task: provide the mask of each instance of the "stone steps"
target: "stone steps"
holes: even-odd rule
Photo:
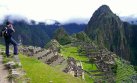
[[[28,46],[30,47],[26,47],[22,48],[21,52],[22,51],[24,51],[24,54],[31,55],[37,59],[42,61],[43,62],[47,64],[51,64],[53,66],[57,65],[63,62],[64,60],[65,59],[54,50],[47,49],[49,50],[38,47]]]
[[[45,50],[39,47],[38,47],[33,50],[34,54],[38,53],[39,52],[43,52],[41,51]]]
[[[63,57],[59,56],[58,59],[51,63],[50,65],[55,66],[62,63],[65,59]]]
[[[89,72],[100,72],[100,70],[92,70]]]
[[[104,76],[104,74],[94,74],[91,76]]]
[[[41,57],[49,52],[47,51],[49,50],[44,49],[46,50],[44,50],[41,52],[39,52],[33,55],[35,58]]]
[[[51,52],[51,53],[46,56],[47,57],[42,57],[42,59],[39,59],[44,62],[45,62],[49,60],[50,59],[55,56],[53,52]]]
[[[45,62],[45,63],[50,64],[54,62],[54,61],[58,59],[58,57],[60,56],[56,55],[52,57],[46,61]]]

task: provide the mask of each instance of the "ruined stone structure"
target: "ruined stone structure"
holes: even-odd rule
[[[85,71],[85,73],[86,73],[92,77],[95,76],[101,76],[102,78],[102,80],[106,80],[107,82],[114,83],[114,74],[111,68],[115,66],[115,61],[114,59],[116,55],[113,53],[109,51],[103,47],[98,47],[94,45],[91,43],[86,43],[82,42],[84,43],[81,42],[81,50],[80,48],[79,52],[83,52],[86,54],[83,54],[89,58],[89,62],[94,63],[95,63],[99,70],[97,70],[101,73],[97,74],[95,74],[91,75],[89,71]],[[92,71],[92,70],[90,71],[95,72],[97,71]]]
[[[80,61],[76,61],[74,58],[70,57],[68,57],[67,61],[68,65],[67,66],[63,71],[72,75],[76,77],[80,77],[81,76],[83,80],[84,78],[84,72],[82,67],[82,63]]]
[[[20,53],[21,51],[22,53],[32,57],[34,57],[39,60],[40,60],[45,63],[50,65],[55,66],[62,63],[65,59],[61,56],[59,54],[56,50],[52,49],[43,49],[39,47],[36,47],[30,46],[28,47],[22,47],[24,48],[20,49]]]
[[[55,65],[61,64],[65,65],[63,69],[60,69],[66,73],[68,73],[76,77],[82,77],[84,80],[84,73],[90,74],[91,78],[94,76],[101,76],[104,78],[102,79],[107,79],[107,80],[112,82],[113,83],[114,80],[113,80],[114,75],[111,69],[112,66],[115,65],[114,58],[115,55],[114,54],[110,52],[105,49],[95,50],[98,48],[95,48],[95,47],[91,45],[91,46],[84,44],[84,46],[82,50],[86,51],[87,55],[88,53],[89,62],[91,58],[93,62],[93,60],[94,60],[93,64],[94,62],[97,66],[99,70],[100,68],[99,72],[103,72],[101,74],[97,74],[91,75],[89,71],[87,71],[83,70],[82,65],[83,64],[79,61],[77,61],[73,58],[71,57],[67,57],[69,58],[65,60],[58,52],[59,51],[51,47],[48,49],[43,49],[39,47],[35,47],[31,46],[27,47],[23,47],[22,52],[23,53],[28,55],[29,56],[34,57],[39,60],[40,60],[45,63],[52,66],[57,66]]]
[[[36,59],[40,60],[45,63],[52,66],[55,66],[59,64],[64,64],[66,65],[64,69],[61,70],[64,71],[66,73],[68,73],[74,76],[75,77],[79,77],[81,76],[83,80],[84,78],[84,73],[83,69],[82,64],[80,61],[76,61],[74,58],[70,57],[68,57],[66,61],[63,57],[63,56],[60,55],[56,49],[52,48],[47,49],[43,49],[39,47],[36,47],[30,46],[28,47],[24,47],[20,49],[20,53],[21,51],[22,53],[31,57],[35,57]]]

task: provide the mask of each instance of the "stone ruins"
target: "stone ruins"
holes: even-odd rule
[[[68,59],[66,60],[63,58],[64,57],[57,52],[59,51],[54,48],[45,49],[38,47],[29,46],[28,48],[27,46],[25,47],[20,48],[20,52],[31,57],[35,57],[36,59],[40,60],[45,63],[49,65],[54,66],[61,64],[63,64],[67,65],[62,71],[66,73],[68,73],[76,77],[77,77],[81,76],[84,80],[84,72],[82,68],[82,63],[78,61],[77,61],[73,58],[72,57],[68,57]]]
[[[68,57],[67,61],[68,65],[67,66],[63,71],[72,75],[76,77],[80,77],[81,76],[83,80],[84,78],[84,73],[83,69],[82,64],[80,61],[76,61],[74,58],[70,57]]]

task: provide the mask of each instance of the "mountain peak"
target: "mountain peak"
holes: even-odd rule
[[[107,12],[112,13],[111,8],[110,10],[109,6],[105,5],[100,6],[97,10],[98,11],[101,13],[106,13]]]
[[[109,7],[110,6],[104,5],[103,5],[99,7],[94,13],[92,17],[95,17],[96,18],[100,16],[101,15],[107,15],[110,14],[108,15],[112,14],[113,14],[113,13]]]
[[[89,22],[93,23],[94,22],[101,19],[108,18],[108,17],[111,18],[116,16],[111,10],[109,7],[110,6],[104,5],[101,6],[94,12],[92,17],[91,18]]]

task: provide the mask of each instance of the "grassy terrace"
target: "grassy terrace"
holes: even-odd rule
[[[19,54],[19,57],[22,64],[23,69],[25,70],[27,75],[26,76],[31,79],[30,80],[31,82],[29,83],[51,83],[49,82],[58,83],[86,83],[85,81],[80,79],[80,78],[73,77],[70,75],[62,72],[57,69],[54,68],[48,65],[43,63],[44,62],[39,61],[36,59],[25,56],[21,54]],[[2,45],[0,45],[0,50],[5,50],[5,47]],[[6,63],[8,61],[12,58],[5,58],[6,59],[4,59]]]
[[[77,60],[83,61],[82,62],[84,69],[88,71],[93,70],[97,70],[97,68],[95,64],[88,63],[89,59],[85,56],[80,56],[78,53],[78,48],[76,47],[66,46],[62,46],[61,50],[61,54],[66,58],[68,57],[72,57],[76,59]]]
[[[120,59],[116,58],[115,60],[117,65],[117,70],[116,79],[116,83],[122,83],[122,81],[126,81],[126,83],[131,83],[131,81],[130,77],[136,74],[137,74],[136,71],[135,71],[133,66],[129,64],[123,63]]]
[[[97,68],[95,64],[92,64],[88,62],[90,60],[85,56],[80,56],[78,53],[78,48],[77,47],[67,46],[62,46],[61,49],[61,53],[65,58],[70,57],[72,57],[76,59],[77,60],[78,60],[82,61],[83,69],[87,71],[93,70],[97,70]],[[93,81],[94,80],[90,78],[89,75],[85,74],[85,79],[87,83],[92,83]]]
[[[29,83],[51,83],[49,82],[58,83],[87,83],[85,82],[79,78],[73,77],[70,75],[57,70],[58,69],[56,69],[41,62],[33,58],[28,57],[26,56],[20,55],[20,59],[24,70],[25,70],[27,74],[27,78],[28,76],[31,80],[31,82]]]

